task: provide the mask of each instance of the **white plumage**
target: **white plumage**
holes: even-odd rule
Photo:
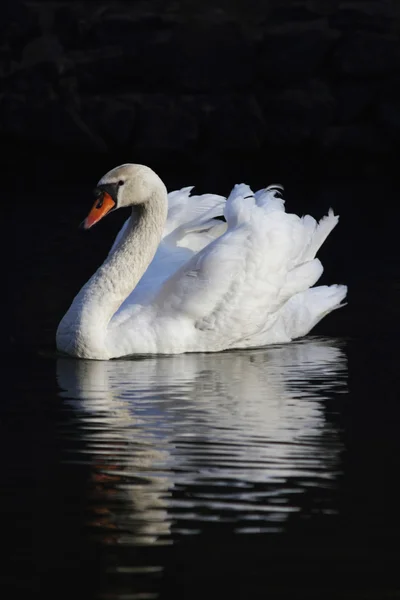
[[[331,210],[318,224],[312,216],[300,217],[286,213],[278,186],[271,186],[255,193],[245,184],[236,185],[227,199],[216,195],[190,196],[191,187],[167,194],[164,184],[150,168],[139,165],[123,165],[111,171],[100,180],[99,185],[114,185],[119,181],[117,207],[138,205],[140,216],[130,216],[120,231],[104,263],[77,295],[57,330],[57,345],[60,350],[82,358],[108,359],[133,354],[200,352],[252,347],[285,342],[305,335],[327,314],[341,305],[347,291],[344,285],[312,287],[324,271],[316,253],[339,220]],[[223,213],[227,223],[215,218]]]

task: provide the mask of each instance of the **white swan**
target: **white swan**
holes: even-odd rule
[[[299,217],[284,212],[284,201],[278,195],[278,186],[270,186],[255,193],[245,184],[236,185],[227,199],[214,195],[190,196],[190,187],[168,194],[162,181],[151,169],[143,165],[125,164],[108,172],[97,184],[97,199],[83,226],[88,229],[114,208],[133,206],[132,215],[121,229],[105,261],[78,293],[58,327],[56,337],[57,349],[79,358],[108,359],[135,354],[171,354],[189,352],[218,351],[287,342],[305,335],[328,313],[340,306],[348,291],[345,285],[313,287],[324,269],[315,254],[339,220],[332,211],[318,223],[310,216]],[[215,218],[223,213],[227,223]]]

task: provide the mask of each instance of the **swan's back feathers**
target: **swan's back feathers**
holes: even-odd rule
[[[168,214],[163,236],[164,240],[168,245],[186,247],[191,250],[198,251],[211,241],[223,233],[227,226],[215,218],[223,215],[226,198],[215,194],[191,195],[192,185],[178,190],[168,193]],[[131,218],[130,216],[125,222],[118,233],[109,253],[113,252],[123,238]],[[204,236],[198,235],[202,233],[206,234]]]
[[[130,305],[148,303],[166,280],[170,277],[196,253],[201,250],[226,231],[227,224],[215,217],[222,216],[226,198],[215,194],[191,195],[192,186],[168,193],[168,215],[161,243],[151,263],[136,287],[120,308],[118,312],[118,320],[128,318]],[[124,224],[118,234],[110,251],[112,253],[122,239],[127,229],[131,217]]]
[[[271,213],[275,211],[281,212],[285,212],[283,197],[278,196],[284,188],[278,184],[269,186],[254,193],[247,184],[236,184],[226,202],[224,213],[226,219],[229,227],[235,227],[242,223],[249,221],[252,215],[257,214],[253,210],[255,206],[262,208],[264,214]]]
[[[211,194],[206,194],[198,196],[189,196],[191,188],[185,188],[179,192],[174,192],[169,195],[169,203],[168,217],[163,240],[165,244],[187,248],[192,251],[197,252],[203,248],[212,241],[224,233],[227,227],[226,223],[216,218],[223,215],[223,210],[226,200],[224,197]],[[183,198],[186,198],[186,205]],[[181,193],[183,190],[185,194]]]
[[[254,195],[257,205],[264,208],[266,212],[271,212],[276,211],[285,212],[285,202],[281,195],[281,191],[283,191],[283,187],[279,184],[275,184],[267,187],[258,191]]]
[[[318,225],[310,216],[302,218],[285,212],[283,199],[278,196],[279,192],[274,186],[253,194],[248,185],[238,184],[233,189],[226,202],[224,213],[228,224],[227,231],[195,255],[171,278],[167,281],[156,298],[156,303],[193,320],[198,330],[212,332],[234,347],[243,339],[250,340],[252,336],[272,327],[279,317],[279,312],[291,297],[308,290],[321,276],[323,269],[319,260],[314,258],[316,252],[338,220],[331,211]]]
[[[228,224],[228,228],[232,228],[236,227],[242,223],[247,222],[251,217],[251,212],[255,202],[254,195],[250,187],[246,184],[236,184],[228,197],[224,209],[224,215]]]
[[[168,217],[163,239],[155,256],[139,284],[121,308],[118,322],[125,322],[133,305],[152,303],[158,314],[173,315],[193,324],[200,335],[207,335],[213,349],[256,345],[289,340],[302,335],[330,311],[338,307],[346,292],[343,285],[332,291],[328,287],[308,289],[317,282],[323,271],[320,261],[315,258],[316,253],[339,220],[331,210],[318,224],[312,216],[299,217],[286,212],[280,186],[274,185],[253,193],[247,184],[239,184],[234,186],[228,198],[210,194],[191,196],[191,186],[169,194]],[[227,223],[216,219],[223,212]],[[123,235],[126,223],[118,236]]]
[[[309,234],[309,241],[302,256],[302,260],[305,261],[310,260],[316,256],[316,254],[328,236],[337,224],[339,220],[339,216],[334,214],[332,209],[329,209],[328,214],[325,216],[317,223],[313,217],[306,215],[302,217],[303,223],[305,228]]]
[[[168,216],[165,231],[165,236],[169,235],[172,231],[186,224],[195,222],[199,220],[208,220],[223,215],[223,211],[226,199],[225,197],[213,194],[190,195],[193,185],[168,194]]]

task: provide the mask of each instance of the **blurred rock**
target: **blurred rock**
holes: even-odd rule
[[[93,50],[87,51],[85,57],[77,61],[76,70],[80,88],[84,92],[104,93],[105,92],[117,94],[121,92],[157,92],[164,90],[176,88],[176,68],[171,57],[172,50],[170,45],[161,43],[141,47],[137,54],[127,53],[121,46],[113,46],[104,48],[99,51]]]
[[[137,123],[133,140],[135,148],[173,150],[183,150],[192,146],[198,138],[198,125],[195,109],[190,99],[180,96],[176,97],[160,94],[143,94],[140,98],[137,116]]]
[[[247,41],[237,25],[231,22],[213,23],[193,22],[183,26],[177,31],[172,40],[166,65],[173,83],[180,88],[196,91],[235,90],[245,88],[253,83],[255,78],[254,57],[253,49]]]
[[[18,139],[23,139],[26,135],[26,128],[28,124],[29,113],[31,117],[33,112],[29,110],[23,94],[12,93],[8,93],[1,98],[0,105],[0,125],[2,135],[14,136]]]
[[[391,99],[382,103],[379,109],[379,121],[382,125],[389,139],[396,143],[398,148],[400,143],[400,112],[399,108],[400,106],[399,99],[395,100]]]
[[[18,69],[11,73],[4,81],[4,89],[8,92],[20,94],[24,94],[29,101],[34,105],[43,103],[53,98],[59,79],[59,69],[55,63],[47,61],[28,67]]]
[[[279,28],[275,28],[266,32],[260,48],[260,76],[267,82],[271,82],[273,86],[275,82],[299,81],[308,78],[313,75],[322,64],[329,49],[337,38],[337,33],[328,28],[326,21],[321,20],[311,24],[288,24]]]
[[[122,91],[159,91],[160,87],[164,89],[170,82],[169,68],[171,64],[170,55],[171,50],[170,43],[172,35],[173,26],[163,19],[156,17],[143,17],[137,21],[124,14],[99,14],[80,27],[86,31],[82,37],[82,47],[86,53],[76,57],[77,75],[81,90],[85,92],[103,93],[106,89],[115,93]]]
[[[398,37],[387,35],[381,35],[363,32],[355,32],[348,35],[338,44],[333,57],[333,64],[337,73],[341,75],[348,75],[358,77],[379,76],[383,76],[399,69],[400,69],[400,43]]]
[[[85,46],[84,35],[84,27],[78,5],[63,5],[56,8],[54,12],[54,31],[58,37],[63,47],[68,50],[75,50]]]
[[[59,64],[49,61],[46,61],[29,66],[17,69],[3,79],[3,89],[6,93],[23,94],[25,98],[30,104],[32,108],[39,107],[49,102],[57,99],[63,104],[67,106],[79,107],[79,97],[77,89],[77,84],[74,72],[71,65],[68,67],[67,63]]]
[[[380,84],[374,80],[357,80],[351,81],[346,80],[339,81],[333,89],[336,104],[335,115],[335,119],[339,124],[350,123],[350,122],[366,118],[368,112],[372,110],[377,103]]]
[[[83,100],[83,119],[92,131],[98,134],[106,141],[109,148],[118,148],[125,147],[131,139],[136,116],[135,102],[133,98],[128,104],[116,98],[95,96],[87,98]]]
[[[213,97],[210,101],[209,114],[205,126],[205,132],[206,143],[215,148],[227,150],[253,151],[259,149],[265,140],[266,127],[261,109],[256,99],[251,95],[236,95],[223,95],[220,97]]]
[[[381,153],[388,152],[391,148],[391,143],[387,139],[387,135],[380,126],[369,123],[360,123],[357,124],[334,126],[328,128],[324,135],[323,146],[325,150],[349,151],[354,151],[374,153]]]
[[[2,4],[2,14],[5,18],[0,19],[0,35],[2,43],[6,43],[9,47],[12,60],[19,61],[21,57],[22,50],[29,41],[40,35],[41,32],[38,13],[34,9],[34,8],[23,3],[18,0],[5,0]]]
[[[389,139],[396,143],[398,149],[399,148],[400,140],[400,121],[399,100],[397,99],[396,101],[390,100],[383,102],[379,108],[379,121],[382,125]]]
[[[342,0],[324,0],[322,3],[321,0],[307,0],[306,5],[308,10],[322,16],[327,16],[333,14],[338,8]]]
[[[105,143],[100,137],[93,134],[74,109],[62,105],[58,99],[50,99],[39,106],[34,106],[21,94],[9,94],[3,98],[0,106],[2,130],[3,134],[10,135],[25,139],[27,143],[35,142],[61,148],[92,152],[103,152],[107,149]]]
[[[332,28],[345,32],[352,33],[359,30],[369,32],[384,33],[391,30],[391,17],[390,13],[385,5],[381,3],[374,3],[364,2],[358,5],[353,3],[348,6],[344,5],[329,18],[329,23]]]
[[[270,143],[284,145],[296,145],[308,140],[318,138],[333,119],[335,103],[329,88],[324,82],[317,80],[312,80],[301,85],[281,91],[271,91],[263,95],[262,103],[267,129],[267,137]]]
[[[398,77],[389,82],[383,91],[378,110],[378,116],[379,122],[386,132],[389,139],[396,143],[397,148],[400,142],[400,77]]]
[[[36,38],[28,43],[23,49],[22,58],[22,65],[26,68],[43,62],[47,63],[50,62],[61,66],[64,60],[64,51],[57,37],[51,34],[47,34]]]
[[[144,16],[139,19],[133,19],[127,14],[102,14],[98,17],[93,19],[87,26],[87,31],[85,35],[85,42],[88,47],[117,46],[121,47],[126,54],[135,55],[141,54],[143,50],[154,44],[160,43],[171,36],[172,28],[171,24],[163,18],[156,16]]]
[[[120,48],[113,47],[109,48],[104,48],[101,52],[89,51],[79,60],[77,60],[75,65],[76,73],[79,89],[82,93],[103,93],[115,94],[122,90],[129,90],[131,85],[135,82],[134,71],[135,61],[125,56]]]
[[[220,23],[206,23],[199,21],[175,26],[168,35],[160,36],[149,43],[140,45],[140,51],[136,56],[133,72],[138,89],[150,91],[170,90],[174,93],[206,92],[243,89],[254,81],[255,74],[253,49],[236,24],[224,22]]]
[[[311,21],[320,19],[320,15],[308,8],[308,6],[300,4],[290,5],[281,5],[273,6],[269,13],[267,20],[268,26],[275,25],[285,25],[288,23],[305,23],[310,24]]]
[[[103,140],[92,132],[74,109],[65,107],[58,102],[54,101],[40,111],[35,112],[35,126],[32,128],[38,139],[59,146],[73,148],[83,151],[104,152],[107,148]]]
[[[215,147],[218,156],[228,153],[255,152],[261,154],[273,145],[294,147],[294,153],[302,153],[303,145],[312,149],[363,151],[379,154],[398,147],[400,136],[400,40],[396,33],[400,31],[400,10],[392,0],[273,0],[262,6],[256,0],[218,3],[211,8],[194,2],[185,8],[182,3],[147,2],[103,4],[88,2],[72,4],[64,0],[23,3],[17,0],[6,0],[6,17],[0,24],[1,132],[28,145],[38,142],[59,149],[94,152],[159,149],[162,155],[174,150],[192,156]]]
[[[81,105],[80,96],[78,88],[78,84],[74,68],[70,68],[62,71],[61,75],[58,82],[58,86],[57,90],[60,102],[66,106],[70,106],[75,108],[79,110]]]

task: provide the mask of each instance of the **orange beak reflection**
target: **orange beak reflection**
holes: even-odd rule
[[[107,192],[102,192],[101,196],[95,201],[91,210],[86,219],[84,220],[83,225],[84,229],[88,229],[90,228],[99,221],[115,207],[115,202]]]

